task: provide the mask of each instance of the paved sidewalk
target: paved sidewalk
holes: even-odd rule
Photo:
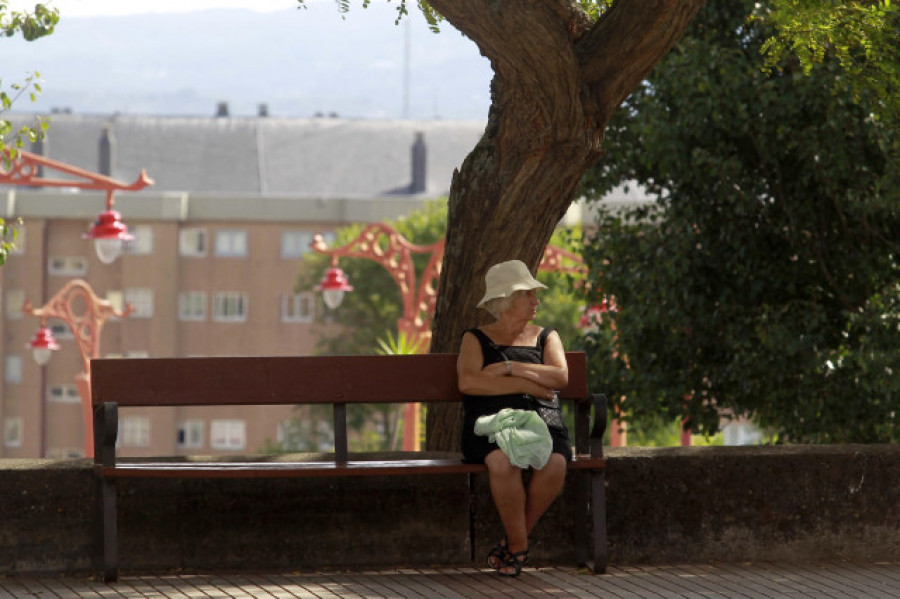
[[[736,564],[725,563],[641,566],[611,566],[607,575],[595,575],[571,568],[527,568],[519,579],[502,578],[490,570],[473,568],[391,569],[325,572],[200,574],[173,573],[144,575],[125,575],[114,585],[76,577],[0,577],[0,599],[37,597],[42,599],[201,598],[333,599],[338,598],[438,598],[477,599],[486,597],[635,599],[640,598],[812,598],[895,599],[900,597],[900,562],[850,563],[834,562],[809,565],[764,563]]]

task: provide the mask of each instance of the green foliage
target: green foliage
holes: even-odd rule
[[[578,3],[588,16],[589,16],[593,19],[598,19],[601,13],[612,5],[613,0],[579,0]]]
[[[416,5],[425,18],[428,25],[432,32],[439,33],[440,29],[440,23],[444,18],[432,8],[426,0],[417,0]],[[408,17],[409,12],[407,0],[400,0],[397,4],[397,17],[394,24],[399,24],[404,17]],[[341,14],[349,12],[351,5],[350,0],[335,0],[338,9]],[[364,10],[371,4],[371,0],[361,0],[361,6]],[[298,4],[298,8],[307,8],[305,0],[297,0]]]
[[[871,108],[876,113],[889,113],[896,119],[900,105],[900,40],[897,33],[900,28],[900,9],[889,0],[856,0],[837,2],[830,0],[774,0],[772,10],[760,11],[755,18],[763,18],[775,25],[776,31],[762,46],[767,68],[778,69],[788,55],[793,54],[800,63],[805,73],[809,75],[815,65],[824,63],[828,59],[836,59],[847,75],[845,82],[854,94],[864,90],[874,91],[880,102]]]
[[[539,292],[540,304],[535,322],[542,325],[556,328],[565,348],[572,351],[584,349],[584,337],[579,325],[584,308],[584,276],[563,272],[554,272],[538,271],[535,277],[549,288]],[[570,252],[581,257],[583,249],[580,229],[568,228],[558,228],[551,237],[550,245]]]
[[[895,176],[899,152],[895,129],[871,117],[871,96],[846,92],[843,67],[827,56],[806,75],[786,60],[768,72],[761,69],[760,49],[773,32],[758,20],[748,20],[755,2],[707,3],[679,45],[654,71],[645,86],[630,97],[607,131],[605,155],[585,180],[585,191],[597,198],[617,184],[633,180],[660,198],[656,206],[621,215],[607,214],[584,253],[603,289],[616,298],[619,310],[590,340],[592,377],[631,419],[657,418],[672,422],[686,414],[695,433],[715,434],[724,410],[749,416],[783,441],[842,442],[899,441],[900,377],[896,376],[900,338],[900,214]]]
[[[33,13],[24,13],[9,10],[7,0],[0,0],[0,36],[11,37],[20,32],[26,40],[31,41],[52,33],[58,20],[58,11],[37,3]],[[15,132],[9,120],[0,117],[0,168],[9,168],[11,161],[15,159],[27,139],[32,142],[42,139],[48,126],[47,122],[39,118],[35,127],[24,126]],[[32,102],[41,91],[40,80],[40,73],[35,72],[26,76],[24,83],[13,83],[8,85],[8,92],[0,79],[0,115],[8,112],[19,97],[27,93]],[[0,267],[4,264],[14,244],[16,230],[0,218]]]
[[[426,347],[426,340],[420,337],[416,338],[401,331],[395,338],[393,334],[390,330],[386,332],[386,337],[377,339],[378,347],[377,353],[380,355],[411,355],[421,353]]]
[[[49,35],[53,32],[58,21],[58,11],[43,4],[36,4],[32,13],[26,13],[8,10],[8,0],[0,0],[0,35],[11,37],[20,32],[26,41],[32,41],[44,36]]]
[[[4,219],[0,218],[0,266],[4,265],[12,249],[15,249],[15,241],[18,232],[17,227],[22,225],[21,219],[16,219],[16,222],[12,224],[7,223]]]
[[[416,0],[417,7],[423,15],[431,31],[435,33],[440,33],[440,23],[445,19],[425,0]],[[578,3],[588,16],[595,20],[607,8],[611,5],[613,0],[579,0]],[[397,17],[394,24],[399,24],[404,17],[408,17],[409,11],[408,6],[411,2],[407,0],[399,0],[397,4]],[[352,5],[350,0],[334,0],[340,14],[348,13]],[[306,0],[297,0],[298,8],[307,9]],[[361,8],[366,8],[370,5],[372,0],[361,0]]]

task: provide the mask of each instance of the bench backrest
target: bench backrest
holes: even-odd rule
[[[371,356],[354,355],[330,356],[155,358],[91,359],[92,404],[96,406],[113,401],[121,406],[252,405],[310,404],[319,403],[394,403],[462,401],[457,385],[456,354],[427,354],[421,355]],[[570,384],[559,394],[565,399],[585,400],[588,396],[585,354],[581,352],[567,352]]]

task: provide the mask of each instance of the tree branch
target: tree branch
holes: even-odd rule
[[[642,81],[675,44],[705,0],[616,0],[612,7],[604,13],[590,32],[580,38],[575,45],[588,95],[583,101],[588,112],[597,114],[601,122],[605,122],[612,113]]]

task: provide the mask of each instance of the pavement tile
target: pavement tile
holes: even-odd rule
[[[588,570],[568,567],[525,568],[521,577],[512,579],[501,577],[488,568],[456,567],[369,569],[351,571],[236,573],[193,574],[189,573],[133,574],[125,573],[117,583],[107,584],[88,577],[66,576],[0,576],[0,599],[331,599],[342,598],[391,599],[482,599],[486,598],[621,599],[682,598],[705,599],[897,599],[900,595],[900,562],[878,561],[869,563],[832,562],[816,564],[752,563],[660,564],[652,565],[611,565],[606,575],[596,575]]]

